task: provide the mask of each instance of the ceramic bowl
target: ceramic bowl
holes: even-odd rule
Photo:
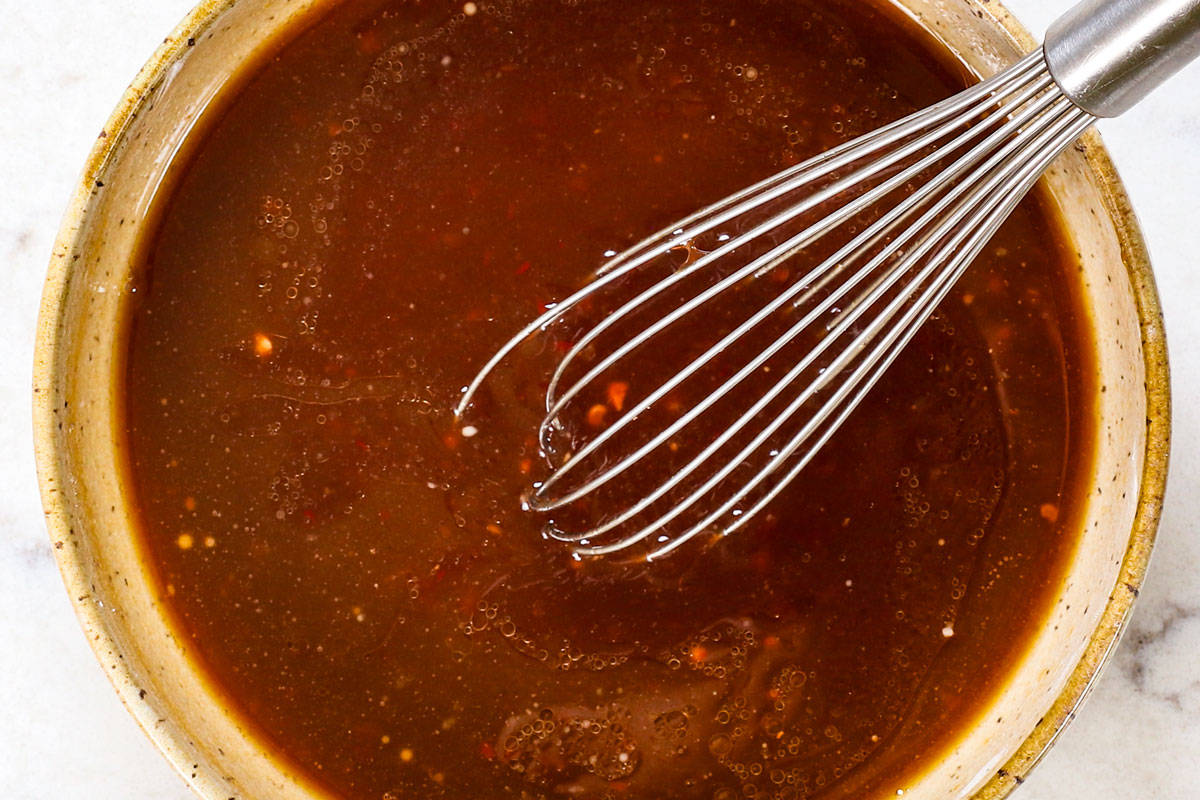
[[[198,794],[210,800],[315,798],[321,793],[263,749],[189,657],[189,642],[177,634],[139,556],[130,493],[121,465],[118,390],[123,370],[121,324],[137,237],[150,220],[153,198],[188,144],[188,134],[241,66],[270,49],[282,31],[321,4],[322,0],[212,0],[202,3],[165,42],[131,86],[98,140],[65,220],[49,267],[38,331],[35,376],[36,447],[44,506],[55,553],[76,610],[97,656],[131,713]],[[1094,322],[1100,428],[1083,535],[1049,617],[1003,688],[961,738],[905,784],[905,799],[1001,798],[1022,780],[1070,718],[1117,641],[1146,568],[1164,489],[1169,433],[1168,373],[1160,310],[1141,234],[1099,136],[1089,133],[1052,167],[1045,180],[1080,256],[1088,308]],[[951,48],[978,75],[990,75],[1036,45],[1026,31],[994,0],[899,0],[903,9]]]

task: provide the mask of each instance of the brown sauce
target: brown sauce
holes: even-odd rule
[[[541,522],[518,506],[539,458],[532,440],[549,361],[535,356],[505,367],[478,414],[480,435],[464,439],[450,414],[461,390],[494,349],[542,308],[584,283],[606,250],[619,250],[699,206],[960,88],[965,78],[929,40],[886,9],[848,0],[445,3],[368,0],[333,5],[255,70],[209,120],[174,185],[161,196],[130,313],[126,394],[130,478],[141,508],[143,545],[163,598],[208,674],[270,747],[338,797],[822,798],[892,796],[974,721],[1044,618],[1078,533],[1077,508],[1093,450],[1090,332],[1079,306],[1075,263],[1045,199],[1028,198],[846,427],[760,521],[714,545],[687,547],[650,566],[576,560],[539,536]]]

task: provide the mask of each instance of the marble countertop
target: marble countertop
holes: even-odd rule
[[[81,635],[56,569],[42,521],[32,458],[29,391],[36,310],[53,238],[82,163],[106,117],[144,60],[195,0],[0,0],[0,303],[0,643],[0,793],[15,800],[57,798],[185,800],[192,795],[124,711]],[[1157,549],[1127,636],[1074,723],[1015,796],[1016,800],[1144,800],[1200,797],[1200,541],[1188,520],[1200,519],[1200,420],[1191,410],[1200,392],[1200,271],[1195,264],[1200,245],[1200,67],[1195,65],[1125,118],[1100,125],[1145,228],[1165,308],[1174,379],[1175,413],[1171,475]],[[1010,8],[1039,35],[1070,0],[1007,0]]]

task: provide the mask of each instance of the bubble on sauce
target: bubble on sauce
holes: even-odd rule
[[[749,653],[756,647],[758,640],[752,623],[748,620],[725,620],[699,632],[661,655],[660,660],[672,669],[686,668],[708,677],[723,679],[745,670]]]
[[[459,629],[465,636],[474,636],[487,632],[493,633],[515,651],[544,665],[549,669],[563,672],[577,670],[599,672],[620,668],[628,662],[630,653],[624,652],[585,651],[575,646],[567,639],[561,639],[552,647],[542,643],[537,635],[523,629],[515,619],[503,612],[499,603],[491,602],[480,602],[466,621],[460,624]]]
[[[659,714],[653,721],[654,732],[661,738],[668,741],[683,740],[687,738],[689,730],[689,716],[682,710],[676,709]]]
[[[292,217],[292,205],[282,197],[267,195],[260,201],[256,223],[258,227],[280,239],[288,240],[297,238],[300,231],[299,223]]]
[[[535,784],[557,783],[584,775],[592,775],[604,781],[623,780],[633,775],[641,763],[641,752],[629,729],[630,712],[619,704],[590,710],[542,708],[510,720],[499,738],[502,750],[497,754],[501,762],[528,782]]]

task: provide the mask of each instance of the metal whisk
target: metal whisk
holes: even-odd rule
[[[1085,0],[1053,25],[1042,48],[999,74],[945,101],[846,143],[698,211],[609,260],[589,284],[533,321],[496,352],[465,390],[456,412],[463,416],[491,371],[530,338],[557,330],[575,314],[585,318],[550,379],[539,439],[552,472],[525,497],[528,508],[548,514],[547,536],[570,543],[578,555],[600,555],[636,547],[648,558],[661,556],[700,534],[729,535],[755,517],[810,463],[905,347],[1048,165],[1099,117],[1121,114],[1200,52],[1200,0]],[[714,338],[688,350],[684,364],[635,394],[616,420],[585,437],[578,422],[607,379],[670,350],[664,343],[697,326],[713,320]],[[593,511],[576,524],[564,521],[580,505]],[[672,400],[692,387],[686,407]]]

